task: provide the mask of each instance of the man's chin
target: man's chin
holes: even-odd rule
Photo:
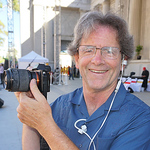
[[[93,82],[90,82],[89,85],[90,88],[96,91],[101,91],[104,87],[102,82],[97,82],[99,81],[95,82],[97,81]]]

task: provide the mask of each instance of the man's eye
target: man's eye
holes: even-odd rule
[[[112,52],[112,50],[107,48],[103,48],[103,50],[102,48],[103,52],[111,54]]]
[[[107,49],[107,53],[112,54],[113,52],[113,51],[109,49],[108,51]]]
[[[85,49],[86,54],[87,53],[90,53],[94,51],[91,49]]]
[[[113,54],[113,50],[111,48],[107,47],[102,49],[104,50],[102,51],[104,51],[109,54]]]

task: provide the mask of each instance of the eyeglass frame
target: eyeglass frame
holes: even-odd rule
[[[90,45],[79,45],[77,48],[77,50],[78,54],[80,50],[79,47],[82,46],[89,47],[87,46],[94,48],[94,54],[90,56],[93,57],[94,57],[97,51],[97,49],[101,50],[101,54],[103,57],[103,50],[102,49],[107,47],[112,48],[118,49],[119,50],[117,54],[116,58],[107,58],[106,56],[106,59],[110,59],[113,60],[118,58],[119,52],[121,52],[121,50],[117,47],[103,46],[105,47],[97,48],[96,46]],[[84,57],[84,56],[83,55],[83,57]],[[105,57],[104,56],[104,58],[105,58]]]

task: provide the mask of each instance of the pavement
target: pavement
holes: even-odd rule
[[[21,142],[22,130],[22,124],[17,117],[17,114],[16,109],[18,105],[18,102],[14,94],[14,93],[6,91],[5,89],[2,89],[2,85],[0,85],[0,98],[4,100],[4,104],[2,108],[0,108],[0,150],[22,150]],[[48,94],[47,98],[49,103],[53,102],[58,96],[68,93],[82,86],[82,80],[78,78],[75,78],[75,80],[68,80],[68,81],[67,85],[63,84],[64,85],[51,85],[50,90],[51,90]],[[150,92],[135,92],[134,95],[135,95],[141,99],[150,106]]]

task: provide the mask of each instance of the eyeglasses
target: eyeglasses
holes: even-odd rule
[[[77,50],[79,51],[79,55],[82,57],[93,57],[96,53],[96,52],[98,49],[101,50],[101,55],[104,57],[102,58],[109,59],[117,59],[120,52],[119,48],[115,47],[107,47],[97,48],[96,46],[84,45],[80,45],[78,49]]]

